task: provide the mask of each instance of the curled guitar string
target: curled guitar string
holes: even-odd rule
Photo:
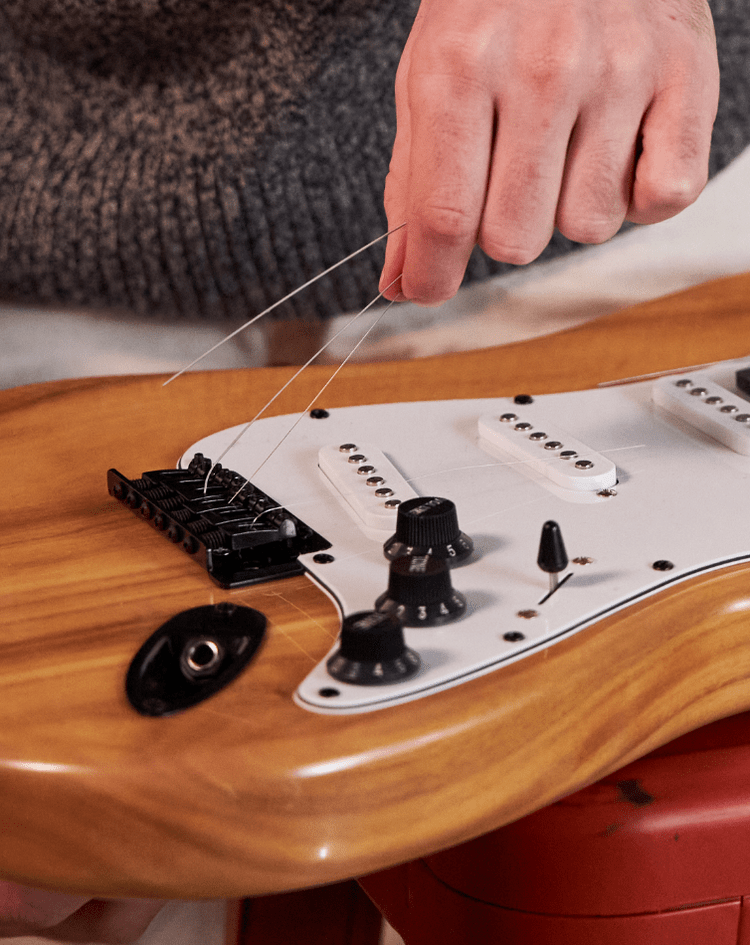
[[[166,386],[198,363],[221,346],[252,325],[263,317],[313,284],[371,247],[404,227],[407,223],[402,223],[364,245],[296,288],[292,291],[243,324],[170,377],[161,386]]]
[[[230,503],[236,499],[248,483],[252,481],[260,470],[281,446],[327,388],[388,311],[394,303],[393,299],[383,310],[363,334],[345,358],[322,387],[315,395],[306,408],[302,410],[290,428],[231,498]],[[240,432],[221,454],[216,464],[230,451],[258,418],[267,408],[296,378],[317,356],[325,350],[340,332],[325,344],[273,397]],[[366,305],[348,324],[351,324],[368,311],[401,276],[399,275],[381,292]]]
[[[261,517],[269,513],[283,510],[283,506],[278,505],[273,507],[263,510],[257,514],[255,518],[251,520],[250,524],[255,525]]]

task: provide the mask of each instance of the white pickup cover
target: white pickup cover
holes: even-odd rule
[[[654,383],[652,394],[655,403],[676,415],[697,429],[709,435],[740,455],[750,456],[750,404],[717,383],[706,372],[692,372],[683,375],[664,377]]]
[[[525,462],[562,488],[578,491],[594,492],[616,486],[617,474],[614,463],[560,428],[555,422],[541,415],[530,406],[483,415],[478,422],[479,434],[490,442]]]

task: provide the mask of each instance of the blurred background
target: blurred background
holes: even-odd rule
[[[677,217],[653,226],[636,228],[608,242],[538,266],[527,267],[462,290],[454,299],[435,309],[400,303],[391,307],[353,355],[358,360],[409,358],[495,345],[556,331],[714,278],[750,270],[750,148],[711,182],[696,203]],[[175,372],[211,347],[237,325],[143,321],[128,316],[0,307],[0,388],[58,378],[156,372]],[[254,367],[272,363],[301,363],[327,341],[331,341],[322,359],[338,363],[345,359],[375,317],[371,311],[347,330],[341,331],[352,318],[347,314],[320,325],[285,322],[258,323],[202,360],[200,368]]]

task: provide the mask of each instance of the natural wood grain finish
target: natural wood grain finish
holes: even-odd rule
[[[171,465],[199,437],[247,419],[289,375],[289,369],[194,373],[162,390],[158,378],[118,378],[37,385],[0,394],[0,440],[3,444],[1,546],[3,657],[0,667],[0,795],[4,801],[0,873],[18,881],[104,895],[235,897],[289,889],[360,875],[481,834],[594,780],[676,735],[716,718],[750,707],[747,567],[732,568],[667,590],[527,660],[439,695],[364,716],[333,718],[306,713],[290,701],[298,682],[331,645],[339,620],[328,599],[303,578],[230,593],[221,591],[180,550],[159,539],[106,495],[105,470],[114,465],[128,475]],[[501,348],[411,362],[347,367],[325,395],[325,405],[580,389],[603,380],[746,354],[750,348],[750,274],[661,300],[559,335]],[[143,639],[176,611],[229,598],[257,607],[269,616],[269,637],[255,663],[237,682],[202,706],[166,720],[143,719],[128,708],[123,691],[124,670]],[[331,369],[312,369],[275,407],[275,413],[303,407]]]

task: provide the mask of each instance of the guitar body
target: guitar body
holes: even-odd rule
[[[516,662],[407,703],[349,715],[308,711],[295,701],[296,690],[335,643],[341,618],[330,598],[305,575],[232,590],[220,589],[182,550],[159,537],[106,493],[106,471],[112,466],[135,478],[145,471],[173,467],[191,444],[250,418],[290,375],[286,369],[188,374],[164,389],[159,378],[112,378],[37,385],[0,393],[0,439],[6,445],[2,475],[2,659],[0,663],[0,796],[4,805],[0,875],[20,882],[105,896],[236,897],[292,889],[360,875],[478,836],[576,790],[687,730],[750,707],[747,563],[732,564],[665,587]],[[632,309],[586,327],[507,347],[411,362],[346,367],[325,394],[325,407],[583,390],[604,381],[743,356],[750,350],[750,276],[741,276]],[[124,679],[136,651],[155,630],[180,611],[225,602],[251,607],[267,617],[266,641],[245,671],[225,689],[194,708],[162,718],[139,715],[126,699]],[[294,413],[306,406],[331,370],[312,368],[273,407],[276,414]]]

